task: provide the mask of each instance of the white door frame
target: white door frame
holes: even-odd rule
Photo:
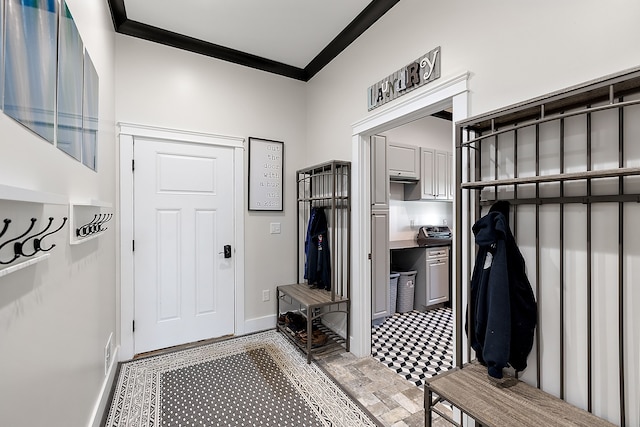
[[[352,173],[355,178],[353,185],[352,224],[356,224],[353,230],[352,245],[352,263],[353,267],[351,316],[352,322],[351,352],[360,357],[371,355],[371,267],[368,255],[371,244],[370,171],[370,148],[369,137],[439,111],[447,107],[453,107],[453,123],[468,117],[468,84],[469,72],[460,75],[442,80],[437,84],[417,90],[397,105],[374,114],[352,125]],[[452,125],[452,140],[451,145],[455,154],[455,130]],[[454,212],[458,201],[454,200],[453,206]],[[453,302],[457,298],[454,287]],[[455,258],[455,246],[451,252]],[[453,266],[457,261],[453,258]]]
[[[234,238],[235,256],[235,305],[234,334],[239,335],[244,333],[244,184],[244,138],[223,136],[118,122],[119,130],[119,183],[120,261],[120,294],[115,297],[120,299],[120,341],[119,360],[130,360],[134,355],[134,336],[132,328],[134,317],[134,264],[132,246],[134,227],[134,197],[133,174],[131,169],[134,156],[133,145],[135,138],[143,137],[157,140],[176,141],[188,143],[222,146],[234,148],[234,175],[232,179],[234,187],[234,209],[238,219],[235,224]]]

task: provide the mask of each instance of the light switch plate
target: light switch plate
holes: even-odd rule
[[[270,233],[273,234],[280,234],[281,232],[281,223],[270,223]]]

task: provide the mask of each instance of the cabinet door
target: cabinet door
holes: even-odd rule
[[[427,306],[448,301],[449,299],[449,265],[448,258],[437,258],[432,260],[428,260],[427,263],[428,285]]]
[[[418,179],[419,175],[419,150],[417,146],[403,144],[392,142],[387,143],[387,157],[390,177],[394,177]]]
[[[371,201],[372,209],[388,208],[389,202],[389,179],[387,163],[387,142],[384,136],[375,135],[371,137]]]
[[[389,316],[389,291],[390,287],[389,282],[390,269],[389,234],[389,222],[388,211],[372,211],[371,222],[371,262],[372,284],[372,320],[384,317]]]
[[[448,177],[448,153],[444,151],[436,151],[435,156],[435,171],[436,175],[435,184],[436,189],[435,193],[435,197],[439,199],[444,199],[448,198],[448,192],[449,194],[448,185],[450,180]]]
[[[422,199],[430,199],[435,198],[436,192],[436,182],[435,165],[436,167],[435,158],[436,152],[434,149],[426,148],[421,148],[421,181]]]

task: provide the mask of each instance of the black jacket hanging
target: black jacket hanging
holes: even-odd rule
[[[489,376],[502,379],[502,369],[510,364],[517,372],[526,369],[528,355],[533,345],[534,332],[537,320],[537,308],[534,296],[525,271],[525,262],[509,228],[502,204],[475,223],[472,229],[479,247],[471,282],[471,295],[472,323],[467,329],[471,339],[471,344],[479,361],[487,366]]]
[[[305,278],[311,286],[321,289],[331,290],[331,278],[330,255],[328,237],[328,227],[324,208],[320,207],[318,208],[312,208],[311,215],[309,220],[305,242],[306,263],[305,264]]]

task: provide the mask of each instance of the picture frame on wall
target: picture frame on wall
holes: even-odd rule
[[[248,208],[251,211],[283,211],[283,202],[284,148],[284,142],[254,137],[249,137],[249,159],[248,163],[249,173]]]
[[[3,112],[49,142],[54,143],[54,134],[56,93],[58,8],[58,0],[44,0],[25,2],[17,0],[7,0],[5,4],[4,63],[4,89]]]
[[[57,147],[77,160],[81,160],[81,156],[83,132],[83,88],[84,78],[83,74],[84,46],[76,25],[65,1],[61,5],[59,28],[58,79],[57,102],[57,137],[56,141]]]

